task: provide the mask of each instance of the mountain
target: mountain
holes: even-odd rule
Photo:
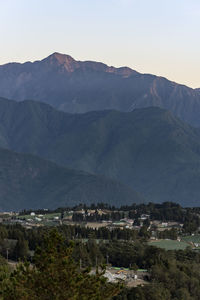
[[[195,90],[197,91],[196,92],[200,94],[200,88],[199,88]]]
[[[200,126],[200,93],[198,89],[192,89],[185,86],[170,81],[164,78],[148,74],[141,74],[126,67],[119,68],[109,67],[103,63],[88,61],[83,62],[74,60],[71,56],[55,53],[40,61],[21,63],[11,63],[0,66],[0,96],[21,101],[21,100],[32,99],[47,103],[60,110],[72,113],[83,113],[95,110],[104,110],[113,109],[121,111],[131,111],[136,108],[156,106],[169,110],[178,117],[196,127]]]
[[[8,150],[0,149],[0,211],[29,209],[34,208],[54,208],[73,205],[81,203],[95,203],[102,202],[109,203],[113,205],[130,204],[134,202],[142,202],[145,200],[138,193],[118,182],[104,178],[104,177],[92,175],[85,172],[59,167],[55,164],[34,156],[26,154],[19,154]]]
[[[200,130],[192,127],[172,115],[169,111],[155,107],[136,109],[132,112],[102,111],[90,112],[83,114],[70,114],[58,111],[46,104],[33,101],[18,102],[1,99],[0,104],[0,146],[19,152],[25,152],[35,154],[55,162],[61,166],[68,166],[73,169],[82,170],[95,174],[102,175],[121,182],[131,187],[143,195],[147,201],[159,202],[172,201],[189,206],[195,206],[200,205]]]

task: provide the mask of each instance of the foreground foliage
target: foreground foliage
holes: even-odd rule
[[[6,300],[34,300],[38,299],[47,300],[53,299],[84,300],[90,300],[111,299],[113,295],[117,294],[119,290],[119,286],[115,286],[108,284],[103,276],[103,272],[96,272],[96,275],[90,275],[90,269],[81,270],[72,258],[72,247],[66,247],[62,236],[55,231],[52,231],[44,241],[43,247],[37,249],[34,259],[34,265],[30,265],[29,263],[20,264],[10,277],[2,281],[1,286],[1,299]]]
[[[17,241],[21,243],[16,244],[13,256],[11,256],[11,247],[9,251],[9,257],[15,257],[23,259],[23,257],[26,252],[26,242],[32,251],[36,250],[33,262],[33,266],[26,263],[19,266],[15,272],[11,275],[6,265],[5,259],[0,259],[0,278],[2,294],[2,299],[26,299],[82,299],[113,299],[113,294],[118,294],[114,296],[114,300],[200,300],[200,255],[199,251],[195,251],[188,247],[184,250],[173,250],[169,251],[148,245],[146,238],[145,240],[146,232],[142,228],[138,233],[133,230],[116,230],[109,232],[105,229],[94,230],[77,226],[61,226],[57,229],[60,233],[52,232],[50,228],[44,227],[28,230],[19,225],[9,225],[5,226],[0,226],[0,246],[6,241]],[[143,274],[143,279],[146,280],[146,286],[129,289],[125,288],[118,293],[118,287],[108,284],[102,276],[102,272],[94,276],[90,276],[88,267],[94,267],[105,263],[106,261],[113,266],[118,267],[129,267],[134,270],[146,269],[149,271]],[[72,248],[70,240],[75,240]],[[2,254],[6,258],[6,254],[3,250]],[[36,248],[37,243],[41,248]],[[19,254],[16,249],[21,249]],[[28,254],[26,259],[31,259]],[[81,259],[81,271],[79,264]],[[48,239],[46,236],[48,231]],[[64,243],[62,236],[64,236]]]

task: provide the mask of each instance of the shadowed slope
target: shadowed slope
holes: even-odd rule
[[[73,115],[58,111],[48,105],[32,101],[19,102],[0,100],[0,146],[20,152],[27,152],[38,155],[53,161],[61,165],[105,176],[123,182],[143,194],[148,201],[174,201],[186,205],[199,205],[200,181],[200,131],[177,119],[168,111],[158,108],[137,109],[128,113],[113,111],[90,112],[85,114]]]
[[[0,149],[0,210],[19,210],[27,208],[54,208],[74,205],[81,203],[86,203],[88,204],[102,202],[109,203],[112,205],[130,204],[134,202],[143,202],[144,200],[139,194],[122,184],[105,178],[104,177],[92,175],[85,172],[59,167],[53,163],[49,162],[37,157],[31,155],[21,154],[6,150]]]

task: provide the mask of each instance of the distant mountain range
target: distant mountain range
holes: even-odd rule
[[[155,202],[172,201],[188,206],[200,206],[200,129],[194,128],[175,117],[169,111],[155,107],[138,109],[131,112],[105,111],[90,112],[83,114],[71,114],[58,111],[46,104],[33,101],[18,102],[0,99],[0,147],[7,148],[13,151],[31,153],[55,162],[61,166],[66,166],[71,168],[105,176],[110,179],[119,181],[142,194],[146,200]],[[99,195],[94,199],[108,202],[108,198],[104,188],[100,189],[98,183],[90,188]],[[115,202],[122,204],[129,201],[131,192],[126,191],[129,196],[123,197],[119,194]],[[58,176],[61,185],[65,179]],[[81,196],[76,198],[79,202],[83,200]],[[100,180],[98,175],[95,180]],[[53,188],[53,183],[48,185]],[[81,192],[79,195],[85,194]]]
[[[59,167],[53,163],[44,160],[35,156],[24,154],[18,154],[11,151],[0,149],[0,211],[15,210],[21,210],[27,208],[55,208],[59,207],[70,206],[81,203],[91,204],[92,203],[106,202],[112,205],[130,204],[134,202],[140,203],[144,202],[144,198],[130,188],[118,182],[99,176],[92,175],[85,172]]]
[[[152,106],[157,106],[169,110],[181,119],[196,127],[200,127],[200,94],[199,89],[192,89],[185,86],[170,81],[164,78],[146,74],[141,74],[129,68],[119,68],[109,67],[102,63],[88,61],[82,62],[74,60],[71,56],[55,53],[40,61],[21,63],[11,63],[0,66],[0,96],[21,101],[28,99],[41,101],[49,104],[60,110],[72,113],[84,113],[90,111],[113,109],[121,111],[131,111],[136,108],[140,108]]]

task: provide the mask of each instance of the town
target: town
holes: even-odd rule
[[[81,230],[77,230],[74,236],[70,236],[76,240],[87,241],[90,233],[95,232],[94,236],[97,241],[104,240],[104,241],[112,239],[116,231],[118,240],[134,241],[138,236],[145,238],[148,244],[169,250],[176,250],[189,248],[196,251],[200,250],[200,208],[182,208],[179,204],[168,202],[161,204],[153,204],[153,203],[128,206],[119,208],[111,207],[102,203],[95,205],[88,206],[80,204],[72,208],[59,208],[55,210],[43,209],[18,212],[4,212],[0,213],[0,224],[5,225],[14,225],[18,224],[28,230],[35,228],[58,227],[65,226],[77,228],[85,228],[88,232],[83,236]]]
[[[89,267],[91,268],[90,275],[96,274],[96,269],[105,264],[105,269],[103,276],[107,278],[107,282],[112,284],[123,283],[128,290],[140,287],[144,287],[150,285],[157,273],[153,272],[152,265],[157,265],[161,268],[161,263],[160,259],[164,260],[174,256],[180,255],[180,259],[192,255],[194,260],[198,260],[200,252],[200,208],[184,208],[175,203],[170,202],[166,202],[162,204],[156,204],[152,203],[127,206],[123,206],[119,208],[102,203],[95,205],[86,206],[81,204],[74,207],[59,208],[54,210],[45,209],[31,210],[26,210],[19,212],[0,212],[0,254],[5,259],[12,270],[16,268],[20,260],[26,260],[32,263],[37,247],[43,245],[44,237],[54,229],[61,233],[66,241],[66,245],[70,245],[70,241],[74,241],[73,252],[73,257],[78,264],[80,270]]]

